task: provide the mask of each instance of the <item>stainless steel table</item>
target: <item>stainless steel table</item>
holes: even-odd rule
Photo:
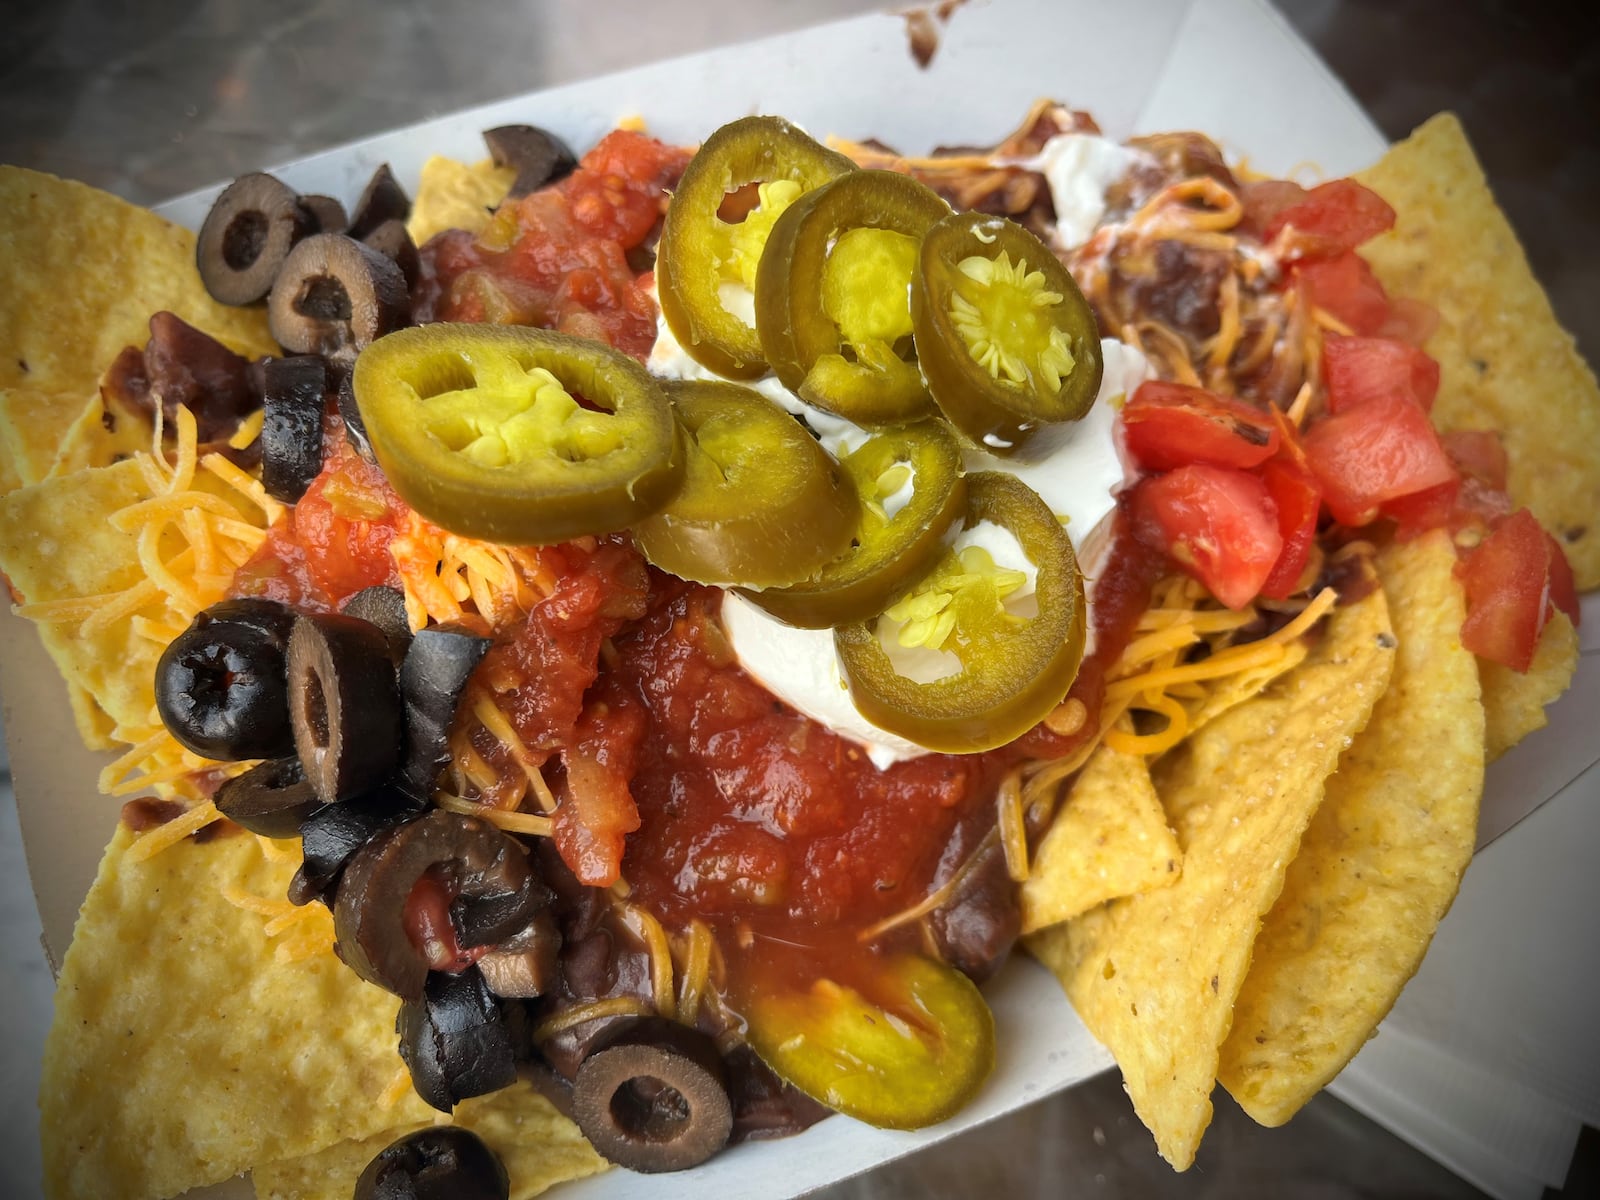
[[[419,0],[141,0],[31,0],[7,15],[0,56],[0,159],[78,178],[148,203],[233,174],[457,108],[663,57],[881,7],[875,0],[775,0],[669,5],[649,0],[423,2]],[[1443,107],[1461,112],[1560,312],[1593,358],[1600,355],[1600,312],[1589,302],[1600,287],[1600,161],[1592,116],[1600,107],[1595,10],[1583,3],[1518,6],[1506,0],[1391,4],[1376,0],[1276,0],[1393,138]],[[1179,1177],[1161,1163],[1114,1075],[1108,1075],[825,1194],[837,1200],[946,1195],[1197,1197],[1472,1197],[1477,1191],[1331,1097],[1321,1096],[1282,1130],[1260,1130],[1218,1089],[1216,1118],[1194,1169]],[[9,786],[0,789],[0,954],[5,1037],[0,1043],[0,1195],[37,1195],[37,1049],[48,1021],[49,983],[37,950],[38,925],[24,871]]]

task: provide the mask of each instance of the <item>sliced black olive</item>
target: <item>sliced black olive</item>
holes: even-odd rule
[[[290,253],[272,287],[267,311],[272,335],[290,354],[332,354],[357,350],[409,321],[409,301],[404,274],[391,258],[343,234],[316,234],[301,241]]]
[[[501,1090],[517,1078],[515,1039],[494,998],[477,969],[470,968],[458,975],[432,973],[418,998],[405,1001],[397,1018],[400,1056],[409,1068],[416,1093],[427,1103],[448,1114],[460,1100]]]
[[[388,164],[382,164],[374,173],[358,200],[346,231],[353,238],[362,240],[384,223],[392,220],[405,221],[410,214],[411,202],[395,178]]]
[[[253,173],[239,177],[221,193],[202,226],[197,242],[196,259],[201,280],[212,297],[223,304],[242,305],[254,303],[268,294],[293,246],[316,230],[316,218],[291,189],[269,174]]]
[[[477,965],[490,989],[497,995],[507,998],[532,999],[549,993],[557,983],[562,937],[552,910],[547,908],[540,910],[525,929],[502,942],[494,951],[482,957]]]
[[[249,831],[266,837],[284,839],[299,836],[301,824],[320,806],[312,787],[306,779],[298,757],[291,756],[262,762],[244,773],[221,784],[213,797],[214,804],[223,815]]]
[[[457,949],[494,945],[523,931],[554,897],[535,874],[525,851],[514,839],[486,821],[434,809],[423,816],[375,836],[350,860],[341,879],[334,909],[337,954],[361,977],[408,1000],[420,995],[430,968],[448,965],[429,958],[440,949],[416,945],[409,930],[413,907],[425,888],[442,888]]]
[[[400,590],[381,585],[363,589],[346,599],[341,606],[341,611],[345,614],[374,624],[383,632],[390,646],[391,657],[397,668],[403,662],[412,640],[412,634],[406,609],[404,595]]]
[[[450,760],[448,737],[464,687],[492,644],[492,640],[464,631],[442,626],[420,629],[414,636],[398,676],[405,713],[406,752],[398,784],[407,791],[424,799],[431,797],[437,777]]]
[[[361,457],[370,463],[376,463],[376,457],[354,395],[352,382],[353,372],[343,372],[338,388],[338,407],[348,441]]]
[[[576,1123],[598,1152],[615,1164],[640,1172],[659,1172],[685,1169],[706,1161],[727,1143],[734,1119],[723,1064],[713,1041],[707,1035],[669,1021],[650,1019],[638,1022],[588,1058],[578,1070],[573,1097]]]
[[[277,626],[254,624],[254,614],[283,608],[269,601],[235,602],[251,620],[216,615],[220,605],[204,612],[164,650],[156,668],[155,689],[158,711],[170,734],[186,748],[204,757],[224,761],[281,757],[292,752],[295,744],[289,716],[284,643]]]
[[[327,804],[348,799],[371,789],[388,776],[398,760],[404,730],[402,712],[388,643],[382,631],[371,623],[341,614],[303,615],[296,621],[288,646],[288,703],[296,749],[319,799]]]
[[[343,204],[334,197],[316,194],[300,196],[300,202],[312,215],[317,222],[317,232],[344,232],[349,223]]]
[[[270,599],[248,597],[223,600],[197,614],[196,623],[206,625],[224,622],[243,626],[256,632],[269,641],[279,654],[286,655],[289,640],[298,615],[292,607]]]
[[[577,160],[565,142],[555,135],[541,128],[525,125],[510,125],[487,130],[482,135],[496,165],[516,169],[517,175],[508,194],[508,198],[518,198],[565,177],[576,168]]]
[[[322,423],[327,383],[327,363],[318,355],[270,359],[263,364],[264,414],[261,436],[263,486],[271,496],[286,503],[297,503],[322,468]]]
[[[383,1150],[366,1167],[356,1183],[353,1200],[508,1200],[510,1189],[508,1173],[498,1157],[478,1136],[464,1127],[444,1125],[421,1129],[401,1137]]]
[[[400,268],[405,278],[408,289],[415,286],[420,272],[420,256],[403,220],[396,219],[383,222],[361,239],[367,245],[394,261]]]
[[[302,905],[320,899],[332,907],[334,891],[350,858],[363,846],[381,832],[420,814],[425,806],[394,789],[380,788],[368,794],[336,804],[326,804],[314,810],[300,825],[303,862],[289,885],[288,897],[293,904]]]

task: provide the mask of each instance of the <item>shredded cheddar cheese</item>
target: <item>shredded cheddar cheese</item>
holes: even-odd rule
[[[579,1004],[552,1015],[534,1027],[531,1037],[535,1043],[547,1041],[560,1033],[591,1020],[613,1016],[650,1016],[650,1009],[639,999],[624,996],[610,998]]]

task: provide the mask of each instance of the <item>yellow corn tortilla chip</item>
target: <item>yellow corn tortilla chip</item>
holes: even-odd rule
[[[557,1112],[530,1084],[520,1083],[496,1093],[461,1103],[449,1122],[476,1132],[504,1163],[510,1180],[510,1200],[523,1200],[538,1195],[558,1183],[591,1175],[607,1169],[608,1164],[588,1145],[575,1125]],[[372,1158],[394,1141],[424,1125],[390,1129],[370,1138],[343,1142],[312,1155],[259,1166],[252,1173],[257,1200],[348,1200],[359,1177]]]
[[[139,463],[129,461],[54,477],[0,498],[0,570],[27,605],[106,596],[145,582],[146,575],[139,559],[137,534],[119,531],[110,520],[119,510],[153,496]],[[79,617],[35,622],[40,638],[72,690],[75,718],[86,744],[103,747],[110,726],[123,728],[125,741],[141,740],[149,734],[132,732],[155,725],[153,676],[163,645],[137,632],[131,613],[86,632]],[[195,473],[194,488],[230,502],[242,522],[259,525],[263,516],[204,470]],[[166,596],[158,594],[136,612],[160,618],[166,616]],[[171,556],[177,535],[169,531],[160,548],[164,558]]]
[[[1189,736],[1238,705],[1260,694],[1273,682],[1298,666],[1309,655],[1308,647],[1302,642],[1293,642],[1284,648],[1285,653],[1269,666],[1231,674],[1206,685],[1207,691],[1203,700],[1189,715]]]
[[[432,156],[423,165],[407,228],[418,247],[444,230],[459,228],[477,232],[487,225],[492,211],[505,197],[517,175],[513,168],[496,166],[488,159],[470,165],[441,156]]]
[[[1600,386],[1551,309],[1504,214],[1499,210],[1458,120],[1449,113],[1432,118],[1357,178],[1383,196],[1397,212],[1396,228],[1362,249],[1381,282],[1394,293],[1423,300],[1438,310],[1442,323],[1425,348],[1441,363],[1441,386],[1432,416],[1441,429],[1499,429],[1509,456],[1509,493],[1517,503],[1527,505],[1564,545],[1580,590],[1600,586],[1600,414]]]
[[[58,981],[55,1017],[46,1042],[39,1102],[46,1197],[79,1200],[144,1200],[223,1180],[258,1163],[304,1154],[393,1126],[426,1122],[432,1110],[408,1090],[387,1110],[378,1101],[401,1068],[393,1029],[399,1000],[364,982],[326,951],[302,962],[279,962],[263,931],[264,917],[224,900],[222,889],[231,884],[250,897],[282,898],[295,865],[292,856],[268,859],[254,837],[239,834],[205,843],[183,841],[140,863],[129,858],[134,836],[119,826],[84,905]],[[319,909],[307,919],[331,920]]]
[[[151,451],[154,431],[151,420],[143,414],[132,412],[118,402],[107,402],[103,393],[97,391],[83,407],[78,418],[64,433],[55,459],[48,470],[47,477],[62,475],[87,468],[110,466],[139,452]]]
[[[1289,868],[1283,891],[1262,928],[1221,1057],[1218,1079],[1255,1121],[1274,1127],[1286,1121],[1343,1068],[1375,1030],[1419,965],[1472,857],[1484,774],[1484,716],[1475,657],[1459,641],[1467,606],[1454,572],[1456,554],[1448,534],[1439,530],[1423,539],[1391,546],[1379,554],[1378,567],[1398,643],[1392,680],[1327,784],[1326,794]]]
[[[133,461],[47,480],[0,498],[0,568],[24,601],[34,604],[108,594],[134,585],[145,577],[138,558],[136,537],[116,530],[108,520],[115,511],[150,497],[144,475]],[[105,742],[106,723],[133,727],[145,724],[154,702],[152,681],[161,646],[134,633],[129,622],[118,622],[92,636],[81,636],[76,622],[42,622],[37,625],[41,640],[70,687],[80,734],[89,745]]]
[[[1155,781],[1184,852],[1182,876],[1174,886],[1122,899],[1032,937],[1029,948],[1057,973],[1085,1025],[1115,1056],[1138,1114],[1153,1133],[1162,1156],[1180,1171],[1190,1166],[1210,1118],[1218,1061],[1260,924],[1277,899],[1290,863],[1344,746],[1364,727],[1392,669],[1395,643],[1382,590],[1374,589],[1365,598],[1334,611],[1322,640],[1301,666],[1267,691],[1215,720],[1156,768]]]
[[[262,308],[234,308],[216,303],[204,290],[194,264],[195,234],[101,190],[22,168],[0,165],[0,417],[0,447],[18,484],[36,482],[55,460],[63,438],[96,390],[102,372],[125,346],[146,344],[149,316],[165,309],[250,357],[277,352]]]
[[[1172,885],[1179,877],[1183,855],[1170,828],[1142,756],[1122,753],[1102,745],[1083,768],[1037,850],[1030,875],[1020,888],[1023,934],[1069,919],[1112,899]]]
[[[42,480],[50,473],[68,433],[81,418],[89,401],[89,393],[55,393],[27,387],[16,387],[0,391],[0,458],[8,467],[12,481],[0,494]]]
[[[1486,752],[1491,762],[1528,735],[1548,724],[1545,708],[1561,696],[1571,683],[1581,651],[1577,629],[1565,614],[1557,610],[1543,630],[1528,672],[1519,672],[1484,659],[1479,662],[1483,704],[1486,712]]]

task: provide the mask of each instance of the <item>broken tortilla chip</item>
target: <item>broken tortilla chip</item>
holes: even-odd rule
[[[48,471],[47,477],[63,475],[86,468],[108,466],[151,449],[154,431],[151,418],[142,413],[133,412],[118,401],[108,401],[104,393],[97,391],[84,405],[78,418],[64,433],[55,458]]]
[[[515,168],[497,166],[488,158],[472,165],[438,155],[429,158],[423,165],[407,228],[414,242],[420,247],[440,232],[451,229],[463,229],[476,233],[488,224],[492,210],[504,200],[516,176]]]
[[[1121,899],[1031,938],[1030,949],[1057,973],[1084,1024],[1116,1057],[1137,1112],[1153,1133],[1162,1156],[1179,1170],[1189,1167],[1211,1117],[1218,1060],[1262,920],[1278,898],[1287,869],[1346,742],[1364,727],[1391,674],[1395,643],[1382,590],[1375,587],[1360,600],[1335,610],[1319,643],[1302,665],[1265,692],[1216,719],[1157,767],[1156,783],[1184,853],[1182,877],[1173,886]]]
[[[82,624],[105,599],[143,583],[136,536],[116,529],[109,519],[117,511],[150,498],[147,482],[137,463],[129,461],[107,468],[77,473],[19,489],[0,500],[0,568],[25,603],[22,614],[34,617],[43,644],[72,690],[74,716],[86,744],[103,746],[113,727],[132,728],[148,724],[154,698],[152,679],[162,645],[134,633],[129,622],[116,622],[83,635]],[[47,619],[52,605],[67,608],[69,620]],[[91,600],[80,608],[73,602]]]
[[[0,391],[0,461],[7,465],[12,482],[0,491],[0,496],[16,488],[39,482],[49,474],[68,435],[81,418],[94,390],[92,386],[89,393],[55,393],[27,387],[17,387]]]
[[[1282,893],[1262,927],[1221,1057],[1218,1079],[1253,1119],[1269,1127],[1283,1124],[1343,1068],[1373,1033],[1419,965],[1472,857],[1484,774],[1484,722],[1475,657],[1460,644],[1466,599],[1454,572],[1456,554],[1448,533],[1438,530],[1424,538],[1390,546],[1379,555],[1378,568],[1398,644],[1393,674],[1367,725],[1343,756],[1289,869]]]
[[[46,1044],[39,1102],[46,1196],[145,1200],[224,1180],[259,1163],[312,1152],[394,1126],[428,1122],[433,1111],[407,1088],[388,1108],[377,1102],[400,1067],[393,1031],[399,1000],[359,979],[326,949],[300,962],[279,962],[265,934],[263,915],[224,899],[223,890],[279,906],[295,867],[294,856],[269,857],[249,835],[224,836],[202,843],[189,838],[143,862],[133,862],[136,836],[120,825],[81,912],[59,979],[54,1020]],[[312,906],[308,918],[332,924],[326,913]]]
[[[1180,877],[1182,853],[1170,828],[1143,757],[1100,746],[1079,774],[1036,852],[1028,879],[1020,886],[1023,934],[1072,918],[1109,900],[1171,885]]]
[[[1488,761],[1494,760],[1531,733],[1549,723],[1545,709],[1566,691],[1576,670],[1580,652],[1578,631],[1565,614],[1557,610],[1543,629],[1528,671],[1520,672],[1487,660],[1479,660],[1483,704],[1486,712],[1486,749]]]
[[[1391,292],[1425,302],[1438,310],[1441,325],[1425,347],[1441,366],[1440,390],[1431,415],[1441,430],[1499,429],[1509,457],[1509,495],[1528,507],[1564,546],[1580,591],[1600,586],[1600,414],[1600,385],[1558,322],[1506,218],[1496,204],[1459,121],[1449,113],[1432,118],[1357,178],[1380,194],[1397,212],[1395,229],[1361,248],[1378,278]]]
[[[509,1200],[527,1200],[562,1182],[592,1175],[607,1169],[608,1163],[589,1146],[576,1126],[560,1114],[531,1084],[521,1082],[490,1095],[465,1101],[457,1107],[449,1122],[475,1132],[505,1165],[510,1183]],[[348,1200],[362,1171],[376,1155],[399,1138],[426,1125],[390,1129],[369,1138],[342,1142],[312,1155],[258,1166],[252,1174],[257,1200]]]
[[[125,346],[146,344],[150,315],[166,309],[248,357],[278,353],[262,307],[236,308],[216,303],[203,288],[195,267],[195,234],[99,189],[19,167],[0,166],[0,347],[0,447],[18,484],[36,482],[55,460],[64,436],[96,393],[101,374]]]

